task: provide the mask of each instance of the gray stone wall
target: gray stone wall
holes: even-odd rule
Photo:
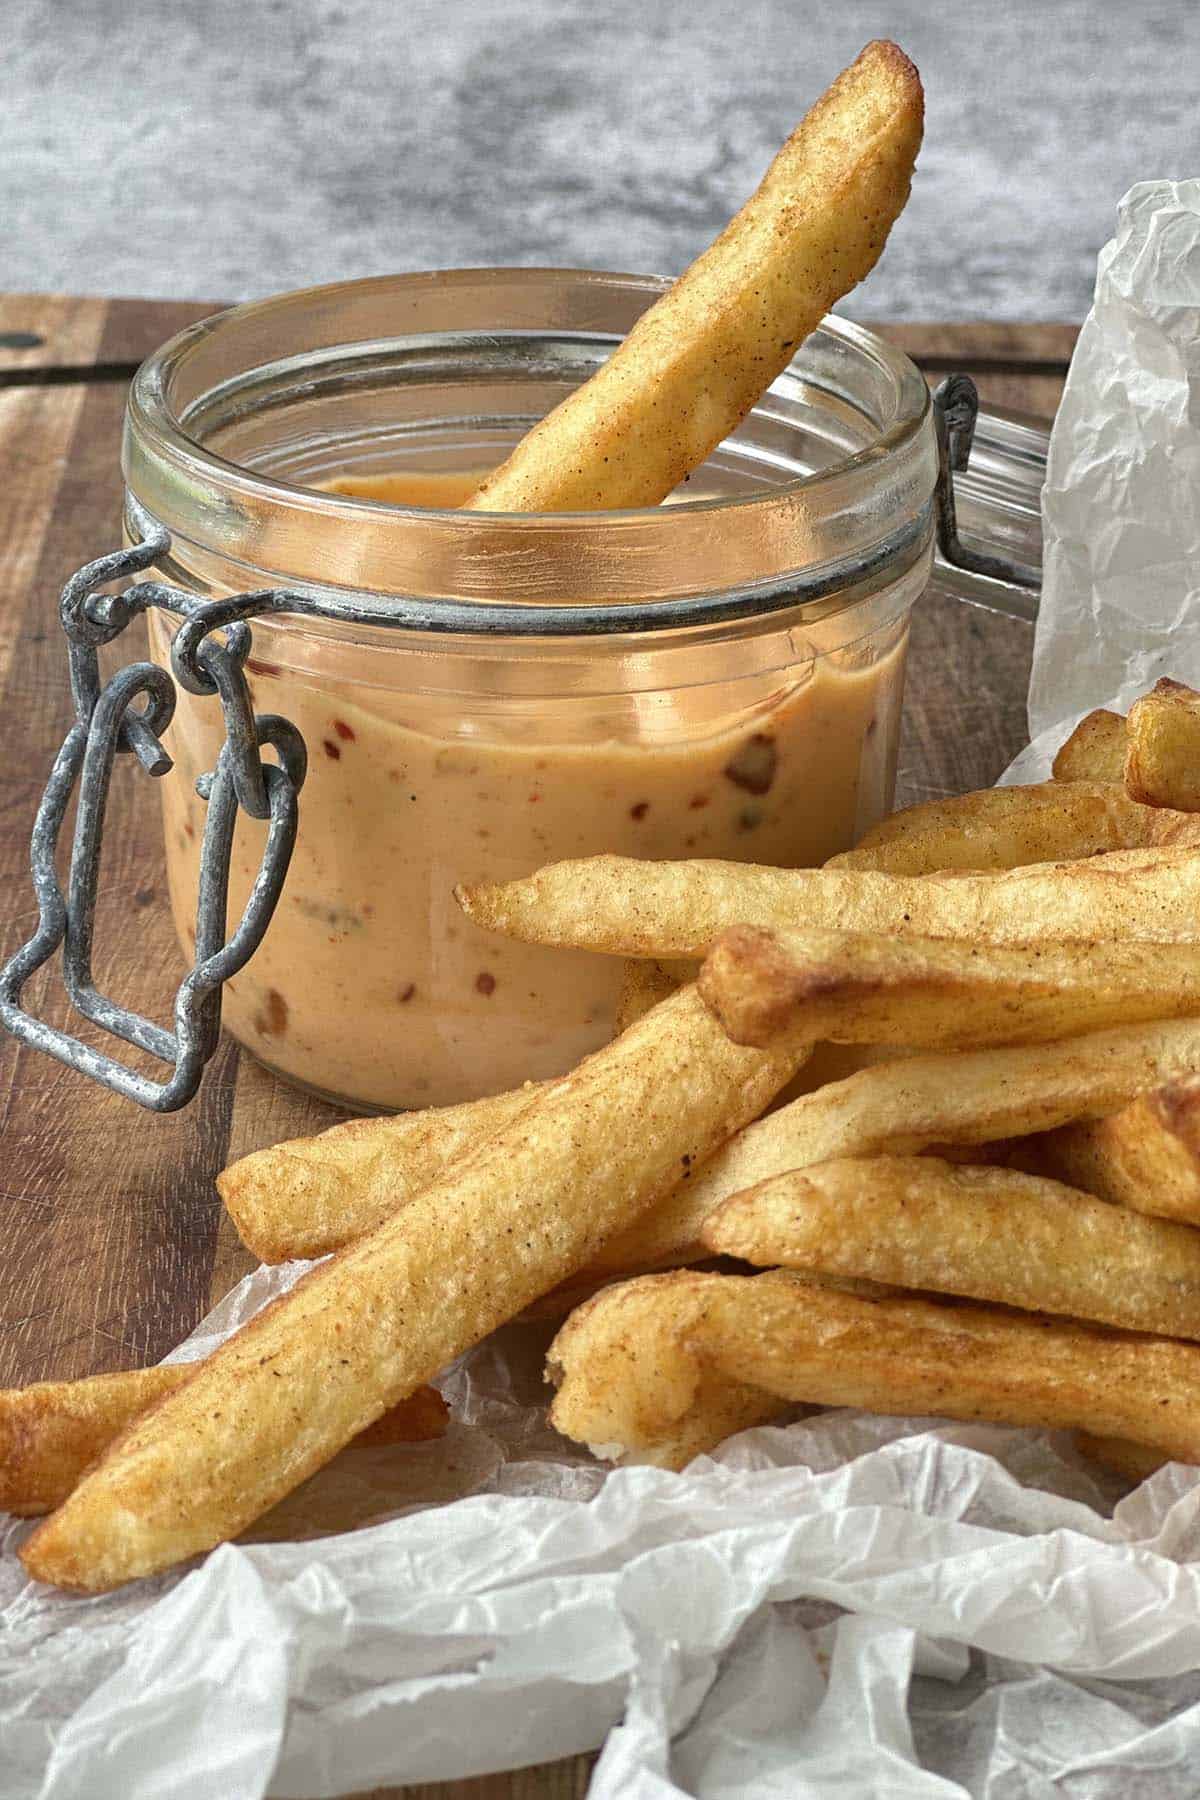
[[[224,298],[391,269],[494,262],[549,262],[677,272],[739,204],[809,101],[871,35],[893,35],[919,63],[928,95],[927,135],[913,198],[880,268],[846,308],[861,317],[1075,318],[1086,309],[1096,257],[1123,189],[1136,178],[1200,174],[1200,7],[1195,0],[888,0],[403,0],[0,0],[0,286]]]

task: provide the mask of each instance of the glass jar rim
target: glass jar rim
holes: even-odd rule
[[[625,629],[652,629],[652,615],[634,619],[649,590],[658,602],[653,611],[721,589],[737,616],[784,592],[800,569],[812,574],[815,598],[862,579],[862,555],[757,568],[748,549],[801,510],[811,519],[858,510],[872,513],[868,563],[876,569],[922,535],[928,521],[916,519],[933,490],[929,479],[915,506],[909,498],[902,526],[877,497],[932,435],[930,393],[909,356],[866,328],[830,314],[814,332],[882,386],[881,422],[869,441],[817,469],[759,491],[606,512],[513,514],[399,505],[307,486],[227,458],[188,429],[187,412],[173,397],[191,362],[235,330],[270,338],[270,327],[305,306],[324,321],[344,318],[352,306],[392,297],[416,299],[499,282],[507,295],[559,283],[653,300],[671,284],[662,278],[593,270],[501,267],[434,271],[327,284],[236,305],[174,335],[141,366],[132,382],[126,419],[127,475],[132,440],[167,477],[145,493],[131,480],[131,490],[149,514],[173,532],[174,522],[154,491],[220,492],[226,509],[253,522],[285,509],[332,532],[368,534],[375,545],[402,544],[407,556],[396,559],[399,585],[369,579],[343,584],[302,568],[268,565],[295,587],[424,597],[453,611],[457,602],[479,599],[492,615],[557,608],[599,598],[591,571],[573,570],[570,549],[585,540],[604,572],[603,600],[626,608]],[[463,536],[465,520],[487,578],[475,588],[424,588],[417,552]],[[674,551],[695,563],[695,546],[718,543],[717,523],[738,534],[735,553],[719,556],[712,580],[677,583],[661,579]],[[551,556],[556,590],[538,587],[535,548]],[[397,331],[390,343],[426,341],[437,333]],[[803,344],[785,373],[805,379]],[[329,348],[368,341],[332,334]],[[488,629],[503,630],[498,616]]]
[[[130,404],[182,460],[190,461],[197,475],[208,467],[253,492],[307,497],[318,491],[342,512],[361,510],[450,519],[461,518],[461,509],[411,506],[341,494],[330,494],[252,470],[218,455],[189,434],[168,398],[171,380],[183,359],[212,333],[301,297],[331,299],[352,289],[393,287],[398,281],[440,286],[489,277],[544,279],[554,277],[619,280],[656,298],[673,284],[668,278],[571,267],[483,265],[320,284],[230,306],[176,333],[141,364],[131,383]],[[830,312],[818,328],[869,358],[892,378],[896,413],[876,439],[819,470],[797,477],[768,492],[675,501],[671,512],[707,510],[725,511],[765,505],[801,488],[812,494],[863,462],[873,462],[899,447],[918,431],[930,408],[929,389],[909,355],[866,327]],[[603,530],[630,518],[663,515],[657,505],[604,511],[539,513],[479,512],[475,519],[486,528],[493,523],[508,529],[535,529],[546,520],[584,521]]]

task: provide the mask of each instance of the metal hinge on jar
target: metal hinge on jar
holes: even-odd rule
[[[55,760],[33,827],[30,865],[39,915],[37,929],[0,970],[0,1023],[21,1041],[153,1111],[176,1111],[193,1097],[219,1037],[222,987],[253,955],[268,928],[291,861],[307,758],[302,736],[288,720],[275,715],[255,715],[244,671],[251,644],[249,618],[284,614],[430,632],[487,633],[495,629],[495,611],[477,604],[315,596],[298,590],[270,589],[209,601],[155,581],[136,581],[115,594],[100,591],[162,564],[170,549],[167,532],[131,500],[127,517],[138,542],[86,565],[68,580],[60,604],[76,717]],[[113,768],[118,755],[131,755],[156,779],[173,767],[160,739],[174,713],[177,683],[186,691],[219,699],[226,736],[215,768],[196,782],[208,810],[201,850],[194,963],[177,990],[171,1031],[102,995],[94,983],[92,952],[101,840]],[[941,557],[955,567],[1024,590],[1038,589],[1038,570],[964,547],[957,534],[952,474],[967,467],[978,407],[975,385],[966,375],[951,375],[932,397],[940,459],[936,492],[921,518],[864,554],[780,583],[777,592],[729,593],[697,600],[697,622],[782,610],[870,580],[928,539],[931,513]],[[574,636],[678,627],[679,602],[640,605],[505,607],[504,632],[515,635]],[[60,950],[66,993],[79,1016],[170,1066],[170,1077],[159,1082],[26,1011],[20,1002],[28,980]],[[182,618],[171,649],[172,675],[150,662],[131,664],[101,686],[97,651],[118,637],[137,615],[156,606]],[[239,810],[269,824],[260,867],[236,930],[225,939],[232,840]],[[55,854],[73,793],[77,806],[66,893],[59,881]],[[998,608],[1029,619],[1037,609],[1007,602]],[[278,762],[263,761],[266,746],[274,748]]]

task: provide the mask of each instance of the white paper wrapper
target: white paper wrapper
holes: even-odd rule
[[[268,1793],[298,1799],[522,1766],[603,1744],[592,1800],[828,1800],[829,1796],[945,1797],[1194,1800],[1200,1763],[1200,1477],[1169,1466],[1130,1495],[1082,1462],[1063,1437],[834,1413],[744,1435],[679,1476],[647,1469],[606,1472],[546,1428],[539,1368],[548,1333],[512,1328],[467,1357],[445,1380],[456,1421],[444,1444],[346,1453],[265,1525],[289,1540],[227,1546],[187,1572],[88,1602],[30,1587],[12,1553],[29,1526],[9,1523],[0,1561],[0,1800],[245,1800]],[[1117,239],[1106,250],[1052,445],[1046,505],[1046,588],[1037,640],[1030,720],[1041,741],[1014,774],[1041,774],[1066,727],[1092,705],[1126,700],[1164,671],[1200,683],[1200,634],[1191,623],[1200,584],[1200,182],[1138,186],[1122,205]],[[299,1264],[249,1277],[177,1354],[200,1356],[303,1270]],[[320,1537],[330,1519],[350,1517],[360,1529]]]
[[[1029,699],[1031,746],[1007,773],[1005,781],[1037,780],[1047,773],[1054,749],[1085,711],[1109,704],[1121,710],[1163,674],[1200,685],[1200,180],[1138,183],[1121,202],[1116,236],[1100,254],[1093,306],[1082,328],[1051,438],[1043,511],[1043,584]]]
[[[835,1413],[742,1435],[680,1476],[646,1468],[605,1472],[546,1428],[538,1386],[547,1332],[513,1327],[465,1359],[445,1380],[457,1421],[446,1443],[379,1451],[373,1479],[327,1472],[325,1502],[292,1502],[298,1520],[368,1492],[354,1516],[391,1519],[331,1538],[225,1547],[188,1571],[87,1601],[27,1584],[13,1552],[30,1526],[11,1522],[0,1555],[0,1800],[161,1800],[334,1796],[372,1787],[516,1767],[607,1743],[592,1783],[593,1800],[691,1795],[720,1800],[848,1794],[1008,1796],[1048,1792],[1124,1796],[1141,1770],[1164,1800],[1194,1795],[1200,1701],[1200,1480],[1172,1466],[1127,1497],[1055,1435]],[[297,1265],[248,1277],[178,1354],[200,1355],[303,1270]],[[453,1502],[413,1510],[413,1493]]]

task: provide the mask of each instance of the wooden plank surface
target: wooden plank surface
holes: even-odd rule
[[[235,1234],[223,1222],[211,1178],[231,1155],[330,1123],[334,1110],[286,1087],[225,1041],[193,1106],[172,1118],[150,1117],[0,1036],[0,1385],[110,1370],[158,1360],[250,1266]],[[128,369],[175,330],[213,310],[209,305],[10,296],[0,299],[0,661],[6,756],[0,774],[0,879],[7,902],[0,926],[0,955],[26,937],[35,915],[28,878],[28,831],[45,775],[69,718],[65,657],[56,617],[57,593],[68,573],[118,542],[120,425]],[[915,615],[900,770],[900,802],[990,783],[1024,740],[1024,698],[1032,633],[1027,627],[929,595]],[[137,768],[121,768],[110,813],[97,932],[97,975],[104,991],[163,1018],[181,970],[166,905],[156,794]],[[892,327],[887,334],[925,364],[932,380],[953,365],[976,374],[985,401],[1043,415],[1054,410],[1075,333],[1069,325]],[[378,1791],[373,1800],[573,1800],[584,1793],[592,1758],[580,1757],[549,1767],[475,1780]],[[54,981],[45,974],[30,985],[29,1001],[59,1022],[66,1014]],[[124,660],[141,653],[130,632],[120,647]]]

